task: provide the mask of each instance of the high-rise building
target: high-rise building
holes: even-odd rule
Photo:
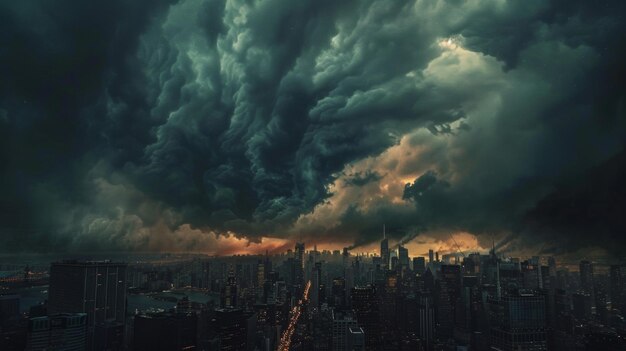
[[[151,313],[138,315],[134,317],[134,329],[133,350],[138,351],[165,350],[190,350],[196,348],[197,330],[197,316],[193,313]]]
[[[388,240],[386,237],[384,226],[383,227],[383,239],[380,244],[380,257],[381,255],[382,263],[383,267],[388,267],[389,265],[389,258],[390,260],[389,253],[389,247]]]
[[[619,265],[611,265],[610,270],[610,274],[609,291],[611,300],[612,308],[620,310],[623,314],[626,306],[626,279],[624,279],[624,274],[626,271],[623,266]]]
[[[456,265],[441,265],[441,271],[440,278],[437,282],[437,310],[438,329],[437,331],[440,337],[445,338],[452,336],[454,327],[456,306],[459,299],[462,285],[461,276],[461,267]]]
[[[419,274],[423,274],[426,266],[424,257],[414,257],[413,260],[413,271]]]
[[[304,263],[305,243],[296,243],[295,248],[295,254],[294,258],[295,260],[295,266],[294,279],[295,277],[294,285],[302,288],[304,285]]]
[[[68,313],[87,313],[87,350],[117,350],[122,348],[124,335],[126,296],[126,264],[107,261],[65,261],[52,263],[50,271],[49,299],[48,308],[50,315]]]
[[[382,338],[380,322],[380,315],[378,299],[376,288],[373,286],[367,286],[363,287],[354,287],[351,292],[353,310],[355,314],[358,324],[363,330],[365,334],[365,350],[380,350]]]
[[[421,293],[417,296],[418,300],[418,335],[425,350],[431,350],[434,336],[435,320],[433,301],[432,295],[429,293]]]
[[[86,349],[87,325],[87,314],[83,313],[77,313],[73,314],[59,314],[41,317],[29,318],[28,325],[26,350],[30,351],[39,350],[75,350],[77,351]]]
[[[333,351],[343,351],[348,350],[347,345],[348,331],[350,327],[356,327],[357,323],[356,319],[350,314],[339,310],[332,310],[332,335],[331,346]]]
[[[547,350],[546,324],[545,305],[545,298],[530,291],[519,290],[516,294],[504,296],[499,299],[495,298],[489,299],[489,316],[491,328],[491,345],[493,349],[505,351],[516,351],[521,350],[536,351]]]
[[[0,297],[0,328],[12,322],[15,318],[19,317],[20,311],[20,295],[4,295]]]
[[[581,289],[585,292],[589,294],[593,294],[593,264],[589,261],[584,260],[580,262],[579,267],[580,280],[581,284]]]
[[[365,345],[365,334],[363,329],[359,327],[355,326],[356,327],[349,327],[348,329],[347,346],[346,350],[351,351],[362,351],[366,350]]]
[[[336,309],[340,309],[346,306],[347,300],[346,295],[348,290],[346,290],[346,282],[344,277],[338,277],[333,279],[331,288],[330,305],[336,308]]]
[[[259,287],[263,287],[265,280],[266,274],[266,270],[265,263],[263,260],[259,260],[257,264],[256,281],[256,286]]]
[[[322,262],[315,262],[311,275],[311,280],[312,284],[310,294],[310,302],[311,306],[315,307],[319,307],[320,301],[320,287],[322,279]]]
[[[592,315],[592,297],[589,293],[581,292],[572,294],[572,298],[573,314],[576,318],[581,319],[590,319]]]
[[[235,274],[231,266],[228,275],[228,277],[225,284],[222,289],[220,297],[220,303],[222,307],[237,307],[237,283]]]
[[[429,263],[435,262],[434,261],[434,251],[431,249],[429,249]]]
[[[409,258],[408,249],[402,246],[399,246],[398,249],[399,264],[406,268],[409,268],[409,262],[410,264]]]
[[[241,309],[226,308],[222,309],[216,309],[214,317],[211,324],[214,332],[215,332],[219,340],[219,350],[228,351],[238,351],[245,350],[247,342],[246,318]]]

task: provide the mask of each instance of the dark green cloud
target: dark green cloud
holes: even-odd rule
[[[385,198],[369,208],[357,203],[345,208],[338,225],[298,227],[306,233],[366,243],[375,238],[383,220],[398,239],[412,232],[447,227],[475,232],[500,231],[525,232],[524,216],[546,195],[621,151],[626,133],[624,113],[624,25],[618,16],[625,10],[621,1],[607,1],[597,6],[575,1],[456,1],[433,2],[359,1],[183,1],[121,1],[88,3],[23,1],[0,5],[0,115],[2,240],[5,248],[59,250],[67,244],[71,248],[141,249],[150,235],[166,235],[183,225],[221,232],[231,231],[255,241],[263,235],[294,236],[293,222],[332,197],[331,185],[349,164],[380,154],[411,134],[413,148],[426,150],[391,172],[413,174],[415,170],[431,170],[407,186],[404,199],[416,205],[409,213]],[[379,168],[348,177],[345,183],[362,187],[383,180]],[[418,130],[430,130],[429,137],[415,137]]]

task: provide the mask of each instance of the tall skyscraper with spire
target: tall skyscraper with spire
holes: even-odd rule
[[[383,239],[381,242],[381,251],[380,256],[381,254],[382,265],[386,267],[387,266],[389,265],[389,247],[388,240],[386,237],[385,226],[383,223]]]

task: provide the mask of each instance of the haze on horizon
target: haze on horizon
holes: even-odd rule
[[[179,0],[86,2],[29,0],[0,2],[0,250],[4,252],[203,252],[213,254],[282,251],[298,240],[328,248],[356,247],[364,252],[376,247],[384,223],[392,243],[406,243],[416,256],[431,246],[444,252],[457,251],[451,236],[467,251],[488,249],[494,239],[504,252],[534,252],[554,256],[622,257],[626,244],[626,67],[626,4],[622,1],[392,1]]]

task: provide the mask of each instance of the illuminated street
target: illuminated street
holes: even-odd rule
[[[292,308],[291,314],[291,318],[289,323],[281,338],[278,350],[281,351],[288,351],[291,344],[291,340],[301,314],[302,313],[301,308],[304,302],[308,301],[309,292],[312,282],[308,281],[305,287],[302,299],[298,301],[298,304]]]

